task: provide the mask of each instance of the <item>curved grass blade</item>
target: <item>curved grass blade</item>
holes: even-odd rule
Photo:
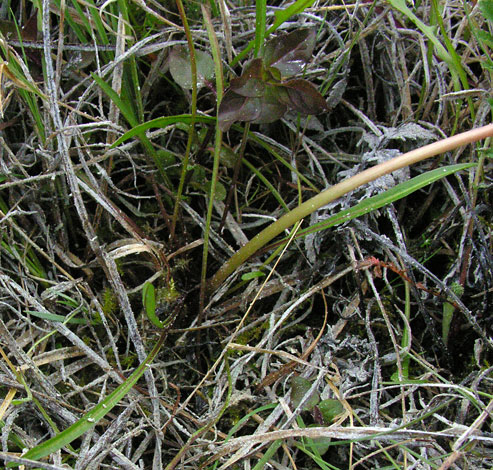
[[[159,351],[165,340],[167,335],[167,329],[161,335],[158,341],[146,358],[130,376],[109,395],[75,423],[60,433],[26,452],[23,456],[25,459],[38,460],[57,451],[72,442],[93,427],[127,394],[136,383],[144,372],[146,367],[155,357]],[[19,465],[11,463],[6,466],[12,468]]]
[[[137,125],[127,132],[114,142],[110,148],[114,148],[135,136],[141,135],[146,131],[152,128],[163,128],[172,124],[181,123],[190,124],[192,121],[192,116],[188,114],[169,116],[157,118],[139,125]],[[195,122],[214,124],[217,118],[208,116],[195,116]]]
[[[328,218],[323,221],[310,226],[298,232],[297,238],[329,228],[333,226],[341,224],[365,214],[378,209],[386,205],[397,201],[422,188],[444,177],[465,169],[476,166],[476,163],[464,163],[435,169],[399,184],[382,193],[371,197],[360,202],[350,209],[342,211]]]

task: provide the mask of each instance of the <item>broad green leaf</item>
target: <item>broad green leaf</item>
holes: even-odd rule
[[[493,1],[491,0],[480,0],[479,5],[480,10],[482,14],[485,18],[491,22],[493,22]]]
[[[272,39],[266,44],[264,54],[264,64],[268,67],[274,67],[278,69],[283,77],[288,77],[293,76],[301,72],[312,55],[315,44],[315,30],[309,29],[300,29],[290,33],[278,36]]]
[[[340,401],[335,399],[327,399],[322,401],[317,405],[321,413],[324,423],[328,425],[332,423],[338,416],[344,412],[344,408]]]
[[[291,400],[293,408],[297,408],[300,404],[307,393],[310,389],[312,385],[310,381],[300,376],[294,376],[291,380]],[[303,410],[310,411],[318,403],[320,399],[319,395],[316,391],[305,403]]]
[[[190,60],[190,54],[187,48],[180,45],[172,48],[169,57],[170,72],[174,80],[183,88],[188,89],[192,89],[192,76]],[[197,73],[197,87],[199,88],[203,86],[206,81],[210,81],[213,77],[215,68],[212,57],[208,53],[196,49],[195,54]]]
[[[287,91],[287,102],[285,102],[290,108],[303,114],[318,114],[329,109],[327,103],[323,97],[311,83],[302,79],[294,79],[282,83],[282,87]]]

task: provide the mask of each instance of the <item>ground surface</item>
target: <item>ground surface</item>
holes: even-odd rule
[[[210,21],[197,3],[153,3],[76,1],[62,13],[56,1],[44,15],[30,3],[4,2],[0,8],[0,113],[0,326],[1,458],[30,468],[73,469],[249,468],[304,469],[487,469],[493,466],[491,338],[493,281],[490,140],[457,149],[386,176],[310,213],[299,228],[267,242],[226,280],[214,285],[214,275],[239,248],[279,217],[334,184],[396,155],[491,122],[491,60],[493,8],[490,3],[422,2],[413,9],[399,1],[342,5],[304,2],[255,6],[238,2],[209,4]],[[213,37],[217,37],[226,87],[257,49],[239,56],[263,29],[276,25],[268,40],[298,31],[314,31],[315,42],[296,77],[312,83],[328,104],[320,104],[316,94],[284,95],[289,111],[273,122],[261,123],[256,105],[279,111],[278,98],[261,94],[232,112],[234,124],[221,135],[214,129],[218,91],[214,73]],[[342,217],[329,227],[331,216],[433,169],[470,161],[476,165],[420,188],[403,198],[346,222]],[[184,15],[197,52],[198,90],[186,83],[191,72]],[[116,143],[127,131],[161,117],[168,117]],[[321,106],[309,120],[295,111]],[[211,181],[217,176],[216,197],[210,206]],[[130,376],[138,383],[125,391],[125,379]],[[245,92],[257,93],[264,76]],[[143,375],[138,368],[154,350]],[[196,124],[189,123],[196,107]]]

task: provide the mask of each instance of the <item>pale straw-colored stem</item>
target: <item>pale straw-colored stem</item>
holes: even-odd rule
[[[308,200],[289,212],[260,232],[245,245],[236,252],[216,273],[211,279],[208,288],[209,293],[213,292],[221,285],[224,280],[252,255],[278,235],[298,221],[309,215],[321,207],[362,186],[384,175],[426,159],[471,143],[493,136],[493,123],[439,141],[411,151],[361,172],[337,184]]]

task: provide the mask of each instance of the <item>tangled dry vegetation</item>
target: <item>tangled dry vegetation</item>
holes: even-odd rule
[[[422,1],[411,11],[399,0],[336,4],[304,1],[305,10],[285,19],[273,36],[303,28],[316,31],[315,50],[302,76],[324,95],[331,110],[310,118],[287,112],[279,122],[234,126],[224,134],[219,167],[214,169],[212,153],[216,109],[215,81],[206,79],[197,94],[179,85],[168,70],[179,45],[187,45],[179,6],[157,2],[75,2],[57,2],[3,2],[1,7],[0,132],[0,320],[1,460],[17,468],[70,469],[388,469],[487,469],[493,466],[492,310],[492,186],[489,141],[457,150],[385,177],[313,213],[300,230],[430,169],[459,162],[476,162],[476,166],[431,184],[394,203],[337,226],[299,236],[289,231],[289,243],[273,243],[241,266],[215,293],[200,287],[202,271],[207,279],[241,246],[283,213],[338,181],[397,154],[489,122],[492,114],[489,3]],[[259,9],[245,2],[211,2],[211,23],[219,42],[226,84],[252,54],[230,67],[233,60],[259,32]],[[184,10],[197,51],[212,51],[200,5],[187,1]],[[125,132],[155,118],[179,116],[121,143],[111,147]],[[269,28],[290,5],[282,0],[266,8],[264,20]],[[219,176],[211,220],[206,217],[211,178]],[[121,385],[133,373],[138,383],[124,391]],[[139,367],[153,347],[155,351],[141,376]],[[204,236],[209,243],[207,265],[202,264]],[[198,112],[194,127],[189,116],[195,98]],[[230,186],[232,196],[227,217],[221,225]],[[243,152],[242,164],[235,173],[236,157]]]

